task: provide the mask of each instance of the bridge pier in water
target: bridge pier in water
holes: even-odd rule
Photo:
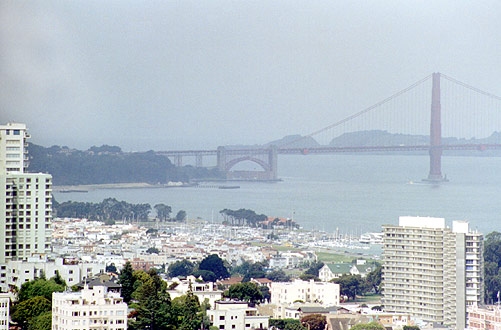
[[[217,166],[220,171],[225,174],[225,178],[228,180],[239,180],[262,181],[276,181],[278,178],[277,170],[278,150],[276,146],[272,146],[267,149],[263,149],[258,151],[249,149],[247,153],[245,150],[238,150],[238,152],[232,152],[232,149],[227,149],[224,147],[218,147],[217,152]],[[245,170],[231,171],[232,167],[243,161],[250,161],[256,163],[262,167],[264,171],[249,171]]]

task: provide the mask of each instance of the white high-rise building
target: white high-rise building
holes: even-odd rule
[[[23,173],[28,166],[27,157],[27,140],[30,136],[27,132],[26,125],[19,123],[9,123],[6,125],[0,125],[0,173],[4,174],[11,173]]]
[[[6,125],[0,125],[0,286],[1,290],[6,290],[6,262],[10,260],[25,260],[29,257],[37,255],[46,255],[50,250],[50,246],[52,211],[52,178],[49,174],[37,173],[25,173],[28,165],[27,156],[27,141],[29,135],[24,124],[11,123]]]
[[[127,329],[127,306],[118,292],[108,292],[106,286],[94,286],[92,290],[86,287],[80,292],[54,292],[52,296],[52,330],[75,330],[104,329],[123,330]]]
[[[401,312],[426,321],[440,323],[464,330],[466,323],[466,305],[480,304],[483,294],[483,237],[481,233],[471,231],[467,222],[454,220],[452,228],[446,227],[444,218],[416,217],[400,217],[398,226],[388,225],[383,226],[384,237],[383,256],[383,305],[386,312]]]

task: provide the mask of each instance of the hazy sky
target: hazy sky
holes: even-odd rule
[[[307,134],[374,103],[435,71],[442,72],[501,96],[501,1],[399,1],[300,1],[292,0],[222,1],[218,0],[176,1],[51,1],[0,0],[0,124],[11,121],[24,122],[29,126],[33,142],[47,146],[55,144],[86,149],[93,145],[110,144],[119,145],[125,150],[161,150],[187,148],[214,148],[219,145],[263,143],[290,134]]]

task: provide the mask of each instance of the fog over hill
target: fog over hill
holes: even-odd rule
[[[336,147],[357,146],[387,146],[410,145],[429,145],[429,135],[417,135],[394,133],[381,130],[370,130],[368,131],[358,131],[345,133],[332,139],[328,146]],[[322,147],[313,137],[297,135],[289,135],[282,138],[260,145],[238,145],[226,146],[229,148],[253,148],[266,147],[274,145],[280,148],[307,148]],[[441,142],[445,145],[464,144],[501,144],[501,132],[494,132],[488,138],[476,139],[477,138],[468,139],[452,137],[443,137]]]

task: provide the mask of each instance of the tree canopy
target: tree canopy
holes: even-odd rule
[[[86,218],[90,220],[105,221],[109,220],[144,221],[148,220],[148,217],[151,210],[151,205],[146,203],[140,204],[133,204],[123,201],[119,201],[114,198],[106,198],[101,203],[83,202],[78,202],[68,201],[60,203],[56,201],[53,202],[54,210],[58,217],[79,218]]]
[[[123,152],[119,147],[111,146],[92,147],[88,150],[84,151],[57,146],[47,148],[30,143],[28,147],[28,154],[30,158],[29,172],[37,172],[52,173],[54,185],[73,185],[142,182],[154,184],[175,181],[187,182],[195,178],[222,178],[223,174],[216,168],[212,169],[189,166],[177,167],[173,165],[167,156],[159,155],[153,151],[141,152]]]
[[[224,264],[224,262],[217,254],[213,254],[208,256],[201,261],[199,265],[199,270],[205,270],[213,272],[218,279],[222,279],[230,277],[230,272],[229,274],[228,270]]]
[[[170,277],[187,276],[193,273],[195,269],[195,265],[191,262],[189,260],[183,259],[184,260],[177,261],[169,265],[168,270],[168,276]]]
[[[259,223],[264,221],[268,219],[267,215],[262,214],[258,214],[254,211],[249,209],[242,209],[244,208],[238,210],[224,209],[220,211],[224,219],[224,223],[239,226],[245,226],[243,225],[254,227],[258,227]]]
[[[120,272],[119,277],[118,283],[122,286],[121,291],[121,295],[124,300],[124,302],[129,303],[132,298],[132,294],[134,291],[134,284],[136,280],[133,274],[134,271],[130,262],[126,262],[126,263]]]
[[[176,215],[175,219],[177,222],[181,222],[185,220],[187,215],[186,211],[182,210],[179,210]]]
[[[290,282],[291,279],[290,276],[286,274],[283,270],[273,270],[275,271],[268,272],[265,277],[270,280],[274,282]]]
[[[160,203],[154,206],[157,216],[157,218],[161,220],[166,221],[168,220],[172,211],[172,208],[166,204]]]
[[[492,303],[497,301],[497,294],[501,289],[501,233],[495,231],[486,235],[484,245],[484,256],[485,290],[485,303]]]
[[[375,322],[365,323],[361,323],[354,326],[349,330],[385,330],[384,326],[374,321]]]
[[[65,282],[59,277],[57,276],[47,281],[44,277],[23,283],[19,292],[18,293],[16,302],[12,305],[11,314],[12,321],[17,323],[22,330],[32,330],[36,329],[45,330],[50,330],[50,323],[47,329],[47,319],[51,319],[51,312],[52,292],[62,292],[65,288]]]
[[[249,282],[239,283],[231,285],[228,290],[224,292],[224,296],[232,299],[236,299],[242,301],[246,301],[250,303],[258,303],[263,300],[263,296],[257,284]]]
[[[327,322],[326,323],[326,318],[324,315],[318,314],[311,314],[304,316],[301,320],[301,324],[306,328],[310,330],[324,330]]]
[[[17,304],[11,316],[13,321],[17,323],[22,329],[28,329],[30,322],[35,318],[43,314],[51,311],[51,302],[46,297],[42,296],[36,296],[20,302]]]
[[[346,296],[350,299],[355,299],[357,294],[361,295],[367,292],[368,288],[366,283],[360,275],[353,275],[345,274],[340,277],[332,280],[332,282],[336,283],[340,285],[340,293],[342,296]]]
[[[367,274],[366,278],[365,276],[365,280],[366,282],[368,287],[372,288],[376,294],[380,293],[381,289],[382,279],[382,266],[378,263],[376,267],[374,270]]]

